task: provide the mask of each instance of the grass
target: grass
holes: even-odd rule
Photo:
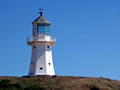
[[[113,80],[105,78],[96,78],[80,77],[75,77],[65,76],[49,77],[43,77],[37,76],[35,77],[31,77],[27,78],[23,77],[0,77],[0,90],[120,90],[120,82],[116,80]]]

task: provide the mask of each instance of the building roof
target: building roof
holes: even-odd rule
[[[32,24],[36,24],[45,25],[49,25],[52,24],[41,15],[37,18],[37,19],[32,22]]]

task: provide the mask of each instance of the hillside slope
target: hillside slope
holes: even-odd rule
[[[113,80],[105,78],[96,78],[80,77],[75,77],[65,76],[49,77],[43,77],[37,76],[35,77],[28,77],[30,78],[24,77],[0,77],[0,90],[120,90],[120,82],[116,80]]]

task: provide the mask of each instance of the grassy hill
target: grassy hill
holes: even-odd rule
[[[77,77],[65,76],[49,77],[43,77],[37,76],[35,77],[0,77],[0,90],[120,90],[120,81],[108,79],[106,78],[95,78],[81,77]]]

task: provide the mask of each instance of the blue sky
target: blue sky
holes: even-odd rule
[[[57,43],[53,48],[53,57],[55,69],[57,75],[74,76],[98,77],[105,77],[120,80],[120,23],[120,1],[118,0],[61,0],[1,0],[0,3],[0,42],[1,40],[0,47],[0,76],[18,76],[27,75],[28,73],[31,56],[31,47],[27,46],[26,39],[27,37],[32,36],[32,21],[39,16],[39,8],[44,8],[44,17],[48,19],[52,24],[51,29],[52,35],[56,37]]]

